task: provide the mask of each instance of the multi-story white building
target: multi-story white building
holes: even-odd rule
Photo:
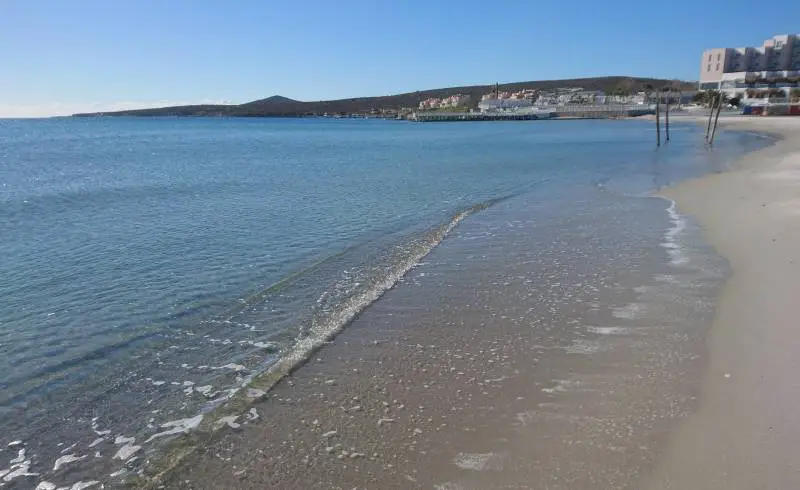
[[[491,99],[483,99],[478,105],[479,112],[489,112],[502,111],[515,110],[526,107],[530,107],[533,105],[531,99],[521,98],[510,98],[502,99],[495,98]]]
[[[800,35],[786,34],[776,36],[764,42],[762,47],[725,48],[710,49],[704,52],[701,59],[699,90],[721,90],[731,96],[746,95],[748,89],[779,89],[786,92],[797,87],[800,79]]]

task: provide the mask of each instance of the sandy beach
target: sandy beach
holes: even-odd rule
[[[709,364],[701,389],[699,409],[671,434],[667,451],[645,489],[782,489],[797,488],[800,469],[800,387],[797,374],[800,370],[800,358],[797,354],[800,332],[797,327],[797,301],[800,296],[800,225],[800,118],[724,118],[725,128],[770,132],[784,137],[776,145],[741,158],[734,171],[709,176],[679,185],[665,193],[676,200],[680,210],[700,219],[709,240],[730,263],[733,275],[723,289],[716,317],[708,339]]]
[[[210,441],[198,441],[197,451],[153,483],[166,488],[433,488],[445,490],[504,488],[592,489],[793,488],[800,471],[800,383],[795,380],[800,358],[793,353],[800,334],[792,326],[799,281],[794,255],[800,244],[798,185],[800,181],[800,143],[791,136],[800,130],[800,120],[725,118],[723,128],[764,132],[783,137],[775,145],[740,158],[730,170],[679,184],[663,192],[691,222],[677,221],[670,233],[693,232],[668,272],[654,275],[634,259],[624,273],[601,279],[614,285],[613,299],[601,295],[578,299],[576,292],[560,291],[553,297],[538,297],[511,278],[551,282],[559,270],[525,269],[540,248],[524,233],[506,235],[499,254],[515,258],[502,268],[484,258],[471,265],[468,277],[456,259],[487,248],[456,240],[447,247],[467,247],[455,254],[435,250],[422,268],[411,272],[403,282],[424,286],[436,294],[423,303],[416,287],[394,287],[300,369],[279,383],[263,402],[255,403],[248,426],[233,425]],[[727,283],[724,264],[693,265],[694,257],[707,257],[711,250],[707,242],[729,263]],[[520,329],[516,318],[524,318],[533,300],[538,306],[534,329]],[[463,233],[481,232],[483,225],[479,216],[464,225]],[[692,291],[683,296],[673,288],[676,283]]]

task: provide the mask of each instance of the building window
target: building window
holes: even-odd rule
[[[708,59],[709,62],[711,62],[712,58],[712,56],[713,55],[709,54]]]
[[[720,65],[718,62],[716,65],[716,71],[719,71],[720,69]]]
[[[711,64],[707,65],[707,71],[710,72],[711,70],[711,65],[709,65]]]
[[[719,52],[717,56],[717,61],[720,61],[721,57],[721,55]]]

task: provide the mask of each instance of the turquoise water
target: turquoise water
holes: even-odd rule
[[[444,124],[418,124],[381,120],[99,118],[91,119],[0,120],[0,435],[0,448],[21,440],[0,454],[0,483],[24,446],[28,471],[69,483],[63,468],[53,472],[54,462],[61,454],[75,454],[90,476],[92,465],[129,464],[137,457],[118,453],[123,446],[145,451],[173,435],[164,432],[222,403],[244,383],[285,356],[299,357],[345,325],[435,247],[464,218],[500,202],[522,214],[533,200],[548,218],[547,234],[562,220],[568,228],[577,201],[585,214],[595,207],[598,219],[608,219],[610,208],[586,189],[636,197],[687,177],[723,170],[732,156],[768,143],[753,134],[723,133],[713,153],[703,146],[702,128],[686,125],[673,126],[673,142],[657,151],[652,124],[639,121],[568,121]],[[20,474],[7,482],[20,485],[36,480]],[[594,252],[589,241],[581,252],[581,261]],[[631,247],[643,239],[630,235]]]

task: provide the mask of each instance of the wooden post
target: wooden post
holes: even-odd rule
[[[660,147],[661,143],[660,124],[660,91],[656,90],[656,119],[657,141],[657,147]]]
[[[709,104],[710,111],[709,114],[707,126],[707,130],[705,136],[705,140],[708,142],[711,130],[712,119],[715,105],[716,101],[716,99],[712,99],[712,100]]]
[[[669,119],[670,103],[670,99],[672,92],[671,88],[667,93],[666,105],[665,124],[665,142],[669,142],[670,138],[669,127]]]
[[[717,111],[714,122],[713,128],[709,142],[709,145],[712,146],[716,131],[721,110],[723,96],[721,92],[718,96]]]

